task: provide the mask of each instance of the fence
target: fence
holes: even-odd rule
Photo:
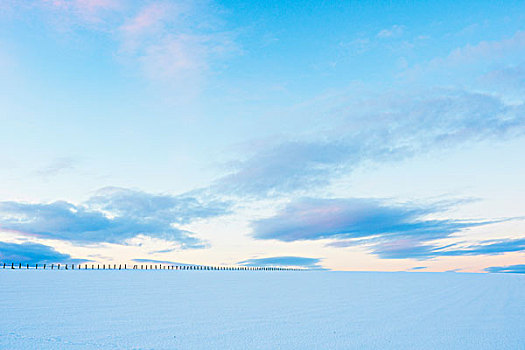
[[[148,264],[133,265],[123,264],[53,264],[27,264],[3,263],[3,269],[12,269],[59,270],[176,270],[180,271],[185,270],[227,271],[300,271],[305,270],[298,268],[276,267],[262,267],[240,266],[215,266],[193,265],[176,265]]]

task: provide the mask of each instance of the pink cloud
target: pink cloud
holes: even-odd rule
[[[161,1],[152,3],[143,7],[134,15],[127,18],[119,28],[121,39],[120,52],[126,60],[130,58],[139,63],[139,68],[148,78],[167,83],[171,86],[187,91],[196,89],[201,83],[215,60],[219,59],[232,50],[234,46],[227,33],[215,31],[210,23],[210,15],[206,8],[202,8],[191,2],[183,2],[175,3]]]
[[[126,22],[121,28],[125,35],[139,35],[152,29],[160,30],[163,22],[165,18],[169,15],[173,7],[165,3],[154,3],[148,6],[147,6],[140,11],[137,15]]]
[[[207,2],[195,2],[184,0],[174,2],[163,0],[136,2],[125,0],[30,0],[26,2],[13,0],[0,0],[0,8],[5,12],[9,9],[20,11],[40,11],[46,20],[57,30],[63,32],[71,32],[80,28],[105,34],[117,43],[118,60],[131,67],[134,72],[139,71],[149,79],[155,80],[183,90],[197,90],[215,63],[223,59],[236,49],[231,33],[219,30],[221,21],[217,20],[218,14]]]

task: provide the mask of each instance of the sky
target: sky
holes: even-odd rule
[[[310,269],[381,271],[523,272],[525,257],[525,99],[525,3],[521,1],[444,1],[436,2],[340,1],[280,1],[246,2],[242,1],[4,0],[0,3],[0,256],[1,262],[83,262],[118,263],[145,261],[192,264],[251,266],[296,266]]]

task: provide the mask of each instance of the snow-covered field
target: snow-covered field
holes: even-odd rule
[[[100,271],[0,270],[0,284],[2,296],[0,300],[0,349],[525,349],[525,275],[511,274],[408,273],[354,273],[315,271],[301,272],[227,271]]]

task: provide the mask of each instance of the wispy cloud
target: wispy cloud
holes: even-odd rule
[[[237,164],[232,172],[217,181],[215,185],[220,190],[234,194],[263,196],[288,192],[327,184],[343,172],[347,175],[354,169],[365,162],[385,162],[403,159],[436,147],[449,148],[462,144],[490,139],[502,139],[524,134],[525,128],[525,106],[521,104],[507,104],[500,98],[487,94],[445,89],[434,89],[410,94],[395,93],[368,99],[362,98],[349,104],[341,118],[344,121],[333,130],[315,136],[268,146],[246,160]]]
[[[270,148],[261,150],[251,158],[236,165],[237,170],[219,180],[215,185],[219,191],[231,194],[246,195],[270,195],[282,192],[290,192],[300,188],[326,184],[328,180],[327,175],[333,173],[340,164],[344,164],[350,156],[360,158],[360,154],[352,152],[352,146],[343,142],[339,143],[335,141],[329,142],[308,142],[298,141],[282,143]]]
[[[456,243],[444,245],[433,241],[449,238],[465,229],[500,222],[506,220],[481,220],[477,221],[429,218],[430,216],[443,213],[462,202],[437,203],[428,205],[402,204],[391,204],[381,200],[361,198],[343,199],[318,199],[306,198],[290,202],[274,216],[253,222],[253,236],[257,239],[273,239],[286,242],[327,239],[336,240],[326,245],[336,247],[363,246],[373,254],[385,259],[414,259],[423,260],[437,257],[456,256],[492,255],[525,250],[525,239],[514,239],[485,241],[474,244]]]
[[[522,101],[525,94],[525,64],[511,65],[491,70],[480,78],[480,84],[486,89],[490,89],[496,93],[506,97],[509,101]]]
[[[519,265],[501,266],[489,267],[484,270],[491,273],[520,273],[525,274],[525,264],[521,264]]]
[[[22,244],[12,243],[0,242],[0,261],[7,263],[7,262],[31,264],[40,263],[81,263],[87,260],[73,259],[70,255],[58,252],[53,247],[35,243],[20,243]]]
[[[69,157],[61,157],[55,159],[51,162],[45,166],[42,167],[36,172],[40,175],[45,177],[50,176],[56,175],[65,171],[74,169],[77,163],[76,159]]]
[[[383,29],[377,33],[377,37],[382,39],[400,37],[403,33],[405,29],[405,26],[401,25],[393,25],[393,26],[389,28]]]
[[[199,89],[213,69],[238,48],[233,31],[225,29],[218,6],[208,1],[177,1],[163,0],[159,1],[89,0],[34,0],[23,2],[8,0],[11,11],[18,10],[25,16],[30,11],[44,15],[44,19],[62,32],[90,32],[105,36],[116,43],[115,56],[118,61],[130,67],[132,71],[139,71],[145,77],[157,83],[161,82],[172,88],[176,88],[179,93],[192,93]]]
[[[40,237],[87,243],[105,242],[121,243],[131,238],[141,235],[168,240],[179,244],[184,248],[197,248],[203,244],[189,232],[175,227],[176,224],[185,224],[194,220],[223,215],[228,212],[228,203],[213,201],[206,203],[194,197],[159,195],[119,188],[105,188],[85,203],[78,205],[62,201],[50,203],[40,203],[0,202],[0,227]]]
[[[402,75],[401,83],[379,93],[359,89],[334,94],[306,105],[304,115],[312,109],[320,115],[330,115],[323,120],[324,129],[310,133],[296,134],[271,143],[232,167],[230,172],[216,182],[217,188],[230,194],[261,196],[281,194],[328,184],[342,174],[348,175],[357,167],[370,162],[381,163],[405,159],[434,149],[450,149],[473,142],[500,141],[522,135],[525,131],[525,106],[523,98],[523,86],[516,71],[525,53],[525,32],[519,32],[511,37],[496,41],[487,41],[453,50],[450,54],[407,69]],[[504,81],[506,88],[505,93],[494,93],[494,83],[495,79]],[[509,65],[516,68],[509,72]]]
[[[215,17],[214,9],[202,2],[191,2],[187,1],[175,2],[162,1],[148,3],[133,16],[127,18],[117,31],[122,40],[120,52],[124,57],[133,58],[139,65],[144,74],[152,79],[165,82],[172,86],[178,87],[186,90],[194,88],[200,83],[217,61],[234,51],[236,46],[231,33],[221,29]]]
[[[314,269],[318,270],[324,268],[320,265],[321,259],[292,256],[280,256],[278,257],[272,257],[264,258],[250,259],[238,262],[239,265],[247,266],[278,267],[301,267],[309,269]]]
[[[107,187],[100,190],[85,203],[90,207],[102,212],[107,212],[118,217],[136,217],[153,218],[159,220],[163,219],[173,223],[182,224],[186,224],[197,219],[203,219],[228,214],[231,203],[213,198],[199,197],[185,194],[176,196],[164,194],[153,194],[141,191],[115,187]]]
[[[413,204],[394,205],[375,199],[360,198],[344,199],[323,199],[305,198],[291,202],[287,205],[273,217],[258,220],[253,223],[253,236],[258,239],[274,239],[288,242],[302,240],[314,240],[330,238],[343,239],[369,237],[379,235],[398,238],[414,239],[420,241],[426,241],[447,237],[465,228],[488,224],[489,222],[426,219],[425,216],[448,209],[445,205],[440,203],[426,206],[417,206]]]
[[[422,244],[419,240],[401,239],[397,239],[383,243],[380,243],[373,246],[371,252],[377,255],[381,258],[390,259],[405,259],[409,258],[423,260],[437,257],[456,256],[497,255],[510,252],[520,252],[525,251],[525,239],[522,238],[518,239],[510,239],[495,241],[484,241],[477,244],[471,244],[467,245],[463,244],[434,245]]]

